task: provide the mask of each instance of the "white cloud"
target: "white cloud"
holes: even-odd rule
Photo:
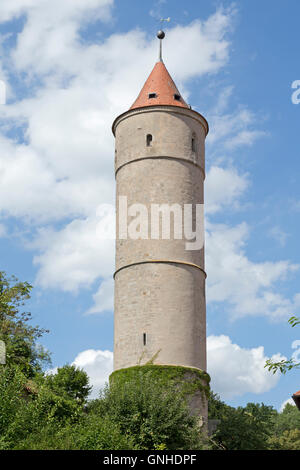
[[[258,139],[267,135],[267,133],[263,131],[253,130],[241,130],[241,131],[237,133],[238,134],[234,136],[229,139],[225,142],[225,148],[232,150],[242,146],[252,146],[256,141]]]
[[[95,280],[102,281],[89,313],[111,308],[111,275],[113,270],[114,242],[97,238],[97,207],[103,203],[112,203],[114,196],[113,151],[114,144],[110,126],[114,118],[132,103],[156,59],[157,51],[157,39],[149,40],[145,32],[136,30],[92,42],[83,41],[80,35],[81,28],[89,21],[109,19],[113,2],[109,0],[98,0],[54,2],[13,1],[0,4],[0,15],[3,21],[25,14],[24,29],[18,34],[16,46],[7,65],[12,73],[23,73],[31,97],[2,107],[1,122],[5,127],[25,129],[25,142],[21,144],[7,137],[0,137],[0,213],[22,219],[25,224],[36,224],[37,228],[31,248],[35,250],[34,263],[38,268],[37,283],[45,288],[49,287],[72,291],[92,285]],[[293,303],[272,292],[273,284],[295,268],[290,262],[266,263],[253,263],[247,259],[243,249],[247,232],[246,224],[231,229],[215,226],[209,230],[207,245],[208,297],[210,301],[225,301],[231,304],[235,313],[241,315],[260,313],[277,316],[290,309]],[[220,70],[228,62],[230,46],[228,37],[234,21],[235,10],[219,9],[205,21],[197,20],[187,25],[170,28],[164,43],[164,52],[170,72],[183,85],[191,78]],[[210,119],[212,127],[208,142],[223,150],[253,143],[260,133],[254,126],[257,117],[250,111],[242,107],[232,112],[227,111],[234,88],[228,87],[219,94],[218,102]],[[233,167],[222,168],[215,165],[208,171],[207,188],[207,210],[211,214],[229,206],[236,207],[238,198],[244,193],[249,184],[248,176],[237,172]],[[61,222],[60,228],[52,224],[57,221]]]
[[[243,223],[235,227],[207,223],[206,243],[207,287],[207,296],[208,302],[227,302],[233,318],[251,315],[266,315],[273,319],[279,319],[286,318],[300,306],[300,296],[296,294],[292,300],[284,298],[278,291],[276,283],[285,279],[287,275],[299,269],[298,265],[292,264],[288,261],[266,262],[255,263],[248,259],[245,253],[245,246],[249,231],[247,224]]]
[[[114,281],[111,277],[111,279],[107,279],[102,282],[97,292],[93,296],[94,305],[85,313],[89,314],[100,313],[107,311],[112,311],[114,306],[114,301],[113,303],[114,295]]]
[[[106,350],[96,350],[90,349],[79,353],[72,364],[84,370],[88,375],[90,379],[90,384],[93,386],[90,398],[98,398],[99,390],[108,382],[109,376],[113,370],[113,352]]]
[[[245,106],[241,105],[232,110],[233,107],[231,101],[234,90],[234,86],[227,86],[219,91],[215,105],[208,114],[208,120],[210,124],[210,131],[206,141],[211,153],[216,157],[224,159],[224,152],[230,152],[231,156],[235,150],[240,150],[241,147],[248,147],[253,145],[259,138],[265,137],[269,134],[262,129],[257,128],[259,122],[264,121],[265,118],[256,114]]]
[[[294,400],[292,398],[288,398],[290,399],[285,400],[281,405],[279,409],[280,412],[282,412],[287,404],[289,404],[293,406],[296,406]]]
[[[0,224],[0,238],[3,237],[5,237],[7,233],[6,227],[2,224]]]
[[[239,147],[250,146],[254,144],[257,139],[269,135],[264,131],[259,130],[254,127],[257,123],[258,118],[253,112],[244,107],[240,107],[232,113],[219,112],[226,106],[229,96],[226,95],[226,100],[224,97],[224,103],[217,108],[217,113],[213,113],[209,116],[210,128],[210,133],[208,134],[207,141],[208,145],[217,147],[219,143],[222,149],[233,151]]]
[[[278,226],[274,226],[276,227],[273,227],[269,230],[268,235],[279,243],[282,247],[286,245],[286,241],[289,236],[289,234],[287,233],[279,227]]]
[[[156,59],[157,39],[149,41],[145,33],[137,30],[122,34],[115,34],[98,43],[85,43],[81,41],[79,33],[83,21],[101,16],[101,6],[109,6],[113,2],[101,0],[91,0],[85,3],[65,1],[63,7],[55,8],[55,2],[38,4],[28,1],[10,2],[11,7],[0,5],[0,11],[5,19],[25,13],[27,17],[23,31],[19,34],[13,62],[8,62],[12,73],[21,68],[32,96],[3,107],[1,115],[1,123],[12,130],[16,127],[25,129],[26,144],[20,144],[3,136],[0,140],[1,161],[0,210],[15,217],[23,217],[25,221],[41,223],[78,215],[86,217],[100,202],[112,202],[114,189],[112,150],[114,146],[110,123],[119,114],[130,107]],[[174,54],[168,54],[168,66],[175,78],[180,75],[182,82],[194,76],[220,69],[226,62],[225,57],[221,60],[218,54],[220,48],[227,57],[229,45],[224,38],[232,21],[232,12],[219,11],[205,22],[197,21],[182,28],[178,26],[169,30],[167,45]],[[54,48],[51,31],[58,28],[61,33]],[[193,69],[181,66],[183,57],[193,63]],[[184,41],[188,41],[181,54],[175,49]],[[73,24],[71,32],[68,28],[69,20]],[[36,85],[35,76],[43,81]],[[201,40],[201,55],[197,52]]]
[[[80,287],[89,287],[96,279],[111,277],[114,264],[114,239],[101,239],[98,235],[98,227],[101,222],[96,214],[84,219],[76,219],[67,225],[60,231],[55,231],[48,229],[41,229],[37,238],[32,247],[41,251],[41,254],[34,256],[34,264],[39,267],[37,282],[41,287],[47,287],[58,288],[67,291],[75,291]]]
[[[37,2],[34,0],[11,0],[8,2],[1,2],[0,9],[1,21],[4,22],[11,20],[22,15],[25,15],[29,18],[33,17],[33,20],[41,19],[45,28],[47,18],[49,21],[48,25],[51,25],[64,20],[84,19],[86,17],[90,19],[95,18],[106,18],[109,13],[109,10],[113,4],[113,0],[85,0],[84,4],[81,0],[64,0],[64,2],[60,2],[59,0],[54,0],[50,3],[46,0],[41,0]]]
[[[266,392],[275,387],[279,379],[280,375],[271,373],[264,367],[266,360],[270,359],[264,355],[264,348],[260,346],[256,348],[247,349],[234,344],[228,336],[223,335],[219,336],[208,336],[207,341],[208,365],[208,372],[211,377],[211,388],[214,392],[219,394],[222,399],[229,399],[249,393],[260,394]],[[278,354],[274,354],[271,359],[278,361],[286,358]]]
[[[227,168],[227,169],[215,166],[211,166],[206,176],[205,185],[205,210],[206,214],[213,214],[225,208],[225,206],[233,208],[237,207],[237,200],[242,195],[249,185],[248,175],[242,175],[238,174],[237,170],[233,168]]]
[[[227,9],[219,8],[216,13],[210,16],[205,22],[197,19],[186,26],[177,26],[167,31],[167,38],[164,42],[164,54],[170,67],[170,71],[175,73],[175,77],[180,80],[183,80],[208,73],[212,73],[216,72],[227,63],[229,56],[229,51],[230,43],[228,39],[228,33],[232,31],[235,14],[235,10],[232,8]],[[201,49],[198,48],[201,43]],[[184,67],[182,65],[184,59]]]
[[[230,399],[236,396],[241,396],[248,393],[260,394],[266,392],[275,387],[279,380],[280,374],[273,374],[267,371],[264,367],[265,361],[269,358],[264,355],[264,348],[261,346],[256,348],[248,349],[243,348],[233,343],[228,336],[220,335],[222,336],[209,336],[207,340],[208,364],[208,371],[212,379],[211,386],[212,390],[220,395],[224,399]],[[108,380],[109,376],[113,370],[113,352],[106,350],[106,351],[89,349],[81,352],[78,354],[72,364],[86,371],[90,378],[90,382],[93,387],[91,398],[96,398],[100,390]],[[274,354],[271,359],[276,360],[286,359],[279,354]],[[56,369],[52,369],[52,373],[55,373]]]
[[[26,18],[7,66],[12,74],[22,72],[30,97],[4,106],[1,115],[2,130],[24,129],[26,141],[21,144],[3,135],[0,139],[0,213],[22,219],[25,224],[36,225],[38,229],[31,247],[40,252],[34,256],[34,262],[38,268],[37,280],[40,286],[72,290],[91,285],[95,279],[108,279],[113,269],[113,243],[97,240],[95,233],[96,219],[95,215],[98,204],[114,202],[113,150],[114,145],[111,127],[112,120],[131,105],[156,59],[158,43],[155,37],[150,41],[145,32],[137,30],[122,34],[114,34],[104,40],[86,42],[80,35],[81,28],[89,21],[108,19],[113,2],[109,0],[90,0],[83,2],[67,0],[62,4],[56,0],[50,2],[13,1],[0,5],[1,19],[8,20],[24,14]],[[174,78],[184,82],[194,76],[216,71],[224,66],[229,56],[229,42],[227,38],[234,16],[233,10],[220,9],[205,21],[198,20],[184,27],[177,26],[169,30],[164,44],[168,67]],[[104,284],[94,299],[95,303],[103,294]],[[61,228],[49,225],[61,220]],[[182,67],[183,58],[189,65]],[[197,47],[201,42],[201,54]]]
[[[84,370],[88,375],[90,384],[92,388],[89,398],[94,399],[98,397],[100,391],[109,380],[109,376],[113,371],[113,352],[106,350],[99,350],[89,349],[81,352],[76,356],[74,360],[71,364],[79,368]],[[57,373],[59,367],[55,367],[46,371],[46,375],[53,375]]]

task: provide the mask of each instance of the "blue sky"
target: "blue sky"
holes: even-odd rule
[[[231,1],[158,1],[114,0],[60,1],[8,0],[0,4],[0,79],[6,83],[7,101],[0,108],[0,268],[34,284],[35,288],[29,306],[36,323],[51,330],[42,343],[52,351],[53,367],[73,362],[87,370],[97,391],[111,370],[113,345],[112,276],[114,265],[113,241],[97,240],[96,227],[100,220],[96,210],[103,204],[113,204],[115,191],[113,169],[114,142],[110,126],[115,117],[130,107],[155,63],[157,56],[156,34],[160,18],[172,17],[165,26],[164,61],[182,94],[193,107],[208,119],[211,128],[206,147],[206,239],[208,370],[212,377],[213,390],[234,407],[252,401],[270,404],[278,408],[300,387],[298,370],[281,377],[271,375],[262,367],[268,357],[289,357],[299,349],[294,341],[300,339],[299,329],[291,329],[286,320],[292,314],[299,315],[300,306],[298,237],[300,207],[298,146],[300,106],[292,103],[292,83],[300,78],[297,53],[300,6],[296,0],[289,0],[288,4],[254,0]]]

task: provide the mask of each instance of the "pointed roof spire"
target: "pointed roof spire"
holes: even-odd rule
[[[155,65],[151,73],[145,83],[138,97],[131,107],[130,109],[134,109],[147,106],[160,105],[170,105],[189,108],[181,96],[175,84],[165,66],[162,59],[162,41],[165,36],[164,31],[160,30],[157,34],[158,39],[160,40],[159,55],[159,60]]]

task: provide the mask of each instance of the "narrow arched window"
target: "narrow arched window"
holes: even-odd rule
[[[148,134],[146,138],[146,143],[147,147],[150,147],[152,144],[152,135],[150,134]]]
[[[143,333],[143,345],[146,346],[147,338],[146,337],[146,333]]]
[[[196,139],[195,135],[193,135],[191,141],[191,146],[192,152],[196,152]]]

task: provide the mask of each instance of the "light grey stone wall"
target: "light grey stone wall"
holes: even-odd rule
[[[154,358],[154,363],[187,366],[206,370],[206,334],[204,248],[197,251],[186,251],[186,240],[175,240],[172,232],[170,240],[119,240],[117,236],[116,244],[114,370],[144,363]],[[129,205],[136,203],[144,204],[150,210],[151,203],[162,204],[203,204],[203,186],[205,174],[205,154],[204,141],[208,130],[206,121],[202,116],[191,110],[165,106],[157,106],[129,111],[115,120],[113,128],[116,138],[116,152],[115,163],[117,190],[117,235],[118,229],[119,196],[127,196]],[[147,133],[152,135],[152,145],[147,147],[146,142]],[[146,334],[146,346],[144,342],[144,334]],[[191,145],[194,138],[194,151]],[[202,229],[204,232],[204,223],[202,219]]]

